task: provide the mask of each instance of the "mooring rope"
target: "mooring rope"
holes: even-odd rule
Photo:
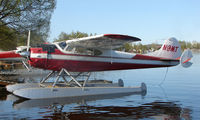
[[[168,67],[167,67],[164,78],[159,85],[160,86],[165,82],[168,71]]]

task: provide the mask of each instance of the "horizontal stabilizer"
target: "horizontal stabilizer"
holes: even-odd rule
[[[191,51],[192,50],[188,49],[184,51],[181,56],[180,61],[181,65],[186,68],[191,66],[192,64],[193,63],[189,62],[193,56]]]

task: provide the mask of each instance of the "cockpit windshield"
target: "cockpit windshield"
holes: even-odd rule
[[[59,46],[63,49],[67,46],[66,42],[65,41],[63,42],[58,43]]]

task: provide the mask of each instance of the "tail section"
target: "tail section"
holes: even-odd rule
[[[189,67],[193,64],[190,62],[189,62],[193,56],[191,51],[189,49],[185,50],[184,51],[182,54],[181,50],[181,46],[176,38],[170,38],[167,40],[165,40],[164,44],[162,46],[159,50],[156,51],[151,54],[148,55],[150,55],[161,58],[163,58],[163,60],[180,60],[180,64],[184,67]]]
[[[159,50],[154,52],[154,56],[162,58],[171,59],[179,59],[181,56],[181,47],[177,39],[175,38],[170,38],[166,40],[165,40],[164,44],[162,46]]]

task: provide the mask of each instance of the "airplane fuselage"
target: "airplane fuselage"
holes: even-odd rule
[[[163,61],[162,58],[145,55],[138,54],[134,54],[117,51],[111,50],[103,50],[101,54],[102,55],[95,55],[89,54],[87,55],[73,52],[75,53],[68,52],[70,53],[64,53],[58,49],[54,49],[54,50],[50,52],[42,49],[43,48],[31,48],[30,51],[31,51],[29,63],[32,66],[38,68],[46,69],[55,71],[59,71],[63,68],[67,69],[68,71],[75,72],[79,72],[100,71],[118,70],[133,69],[150,68],[163,67],[167,67],[174,66],[178,64],[179,64],[179,60],[167,60]]]

